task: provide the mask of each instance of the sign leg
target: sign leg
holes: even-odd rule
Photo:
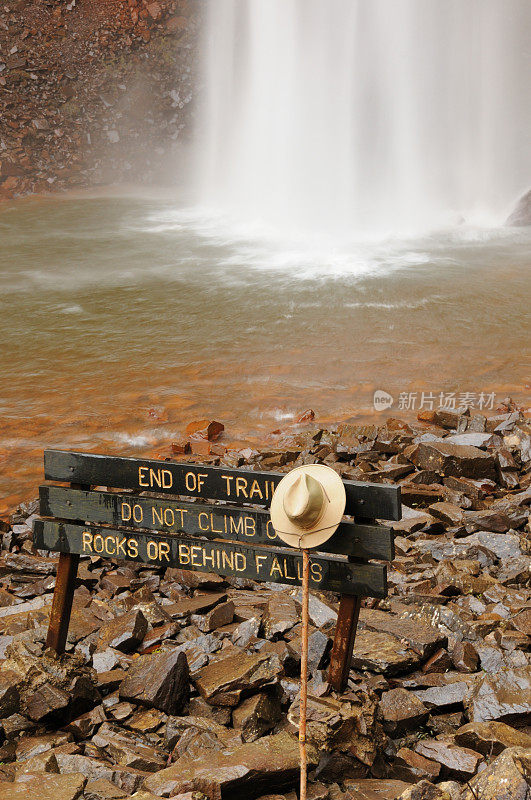
[[[336,630],[331,656],[328,680],[333,689],[340,693],[346,689],[347,685],[361,604],[361,597],[352,595],[341,595]]]
[[[61,553],[59,557],[59,561],[48,630],[46,642],[46,647],[54,650],[57,655],[64,653],[66,642],[72,606],[75,583],[80,555]]]
[[[300,701],[299,737],[300,757],[300,800],[307,800],[307,765],[306,732],[308,668],[308,638],[309,616],[308,610],[309,602],[309,553],[308,549],[303,549],[302,554],[303,567],[302,578],[302,624],[301,647],[301,668]]]

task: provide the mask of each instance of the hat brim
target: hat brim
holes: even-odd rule
[[[333,535],[341,521],[344,513],[346,502],[346,495],[344,486],[340,476],[332,468],[325,465],[306,465],[296,468],[289,472],[276,487],[272,500],[270,510],[271,522],[278,537],[291,547],[302,548],[315,548],[327,541]],[[322,515],[312,528],[304,529],[294,524],[288,517],[284,509],[283,501],[286,492],[301,473],[310,475],[321,483],[328,499]]]

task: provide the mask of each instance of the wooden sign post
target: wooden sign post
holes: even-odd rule
[[[79,556],[93,556],[144,563],[161,567],[175,567],[295,586],[302,584],[302,553],[285,545],[274,532],[267,510],[277,484],[285,476],[281,473],[259,472],[163,461],[115,457],[50,450],[44,453],[45,479],[70,486],[41,485],[40,490],[40,519],[34,523],[34,543],[37,548],[61,553],[46,644],[60,654],[65,647]],[[347,498],[345,514],[365,519],[364,523],[343,521],[331,538],[308,557],[309,587],[334,592],[341,596],[329,676],[332,687],[341,693],[347,685],[361,597],[386,597],[386,566],[370,560],[389,561],[394,557],[392,530],[369,520],[375,519],[399,520],[401,515],[399,487],[343,480]],[[92,486],[129,490],[124,492],[92,491]],[[181,497],[220,501],[224,504],[190,502]]]

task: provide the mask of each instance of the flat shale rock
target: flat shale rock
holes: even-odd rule
[[[362,609],[360,613],[360,626],[372,630],[390,634],[401,640],[405,640],[411,649],[419,653],[423,659],[427,658],[439,649],[446,646],[448,638],[435,628],[429,626],[417,620],[406,617],[400,617],[375,609]]]
[[[62,775],[42,774],[34,775],[26,774],[21,776],[15,783],[8,783],[0,782],[0,800],[77,800],[82,796],[86,781],[85,775],[79,774]]]
[[[105,722],[100,728],[98,732],[92,739],[93,744],[103,749],[112,758],[113,762],[121,766],[130,767],[147,772],[156,772],[166,766],[167,756],[161,749],[154,747],[128,731]]]
[[[427,707],[431,710],[441,711],[450,711],[457,708],[463,708],[470,691],[468,684],[463,682],[453,682],[446,685],[434,686],[427,689],[420,689],[414,690],[415,696]]]
[[[236,706],[245,694],[251,694],[267,684],[275,683],[283,671],[277,654],[248,654],[241,652],[211,663],[199,670],[194,677],[194,684],[203,698],[211,705],[228,706]]]
[[[528,769],[531,757],[531,751],[516,747],[506,749],[480,773],[471,780],[463,796],[465,800],[531,800],[531,774]]]
[[[433,470],[444,476],[496,479],[495,459],[491,454],[472,446],[448,443],[444,441],[420,442],[407,457],[420,469]]]
[[[231,600],[219,604],[207,612],[200,615],[192,615],[191,620],[201,631],[207,633],[229,624],[233,622],[235,603]]]
[[[344,785],[348,792],[346,800],[375,800],[379,798],[382,800],[395,800],[400,797],[402,793],[410,787],[410,783],[399,780],[389,779],[348,779],[344,781]]]
[[[470,749],[461,747],[453,743],[440,740],[423,740],[416,745],[415,751],[426,758],[438,762],[441,766],[441,777],[459,780],[468,780],[476,773],[479,765],[483,759],[482,755]]]
[[[507,747],[519,747],[531,749],[531,736],[502,722],[489,721],[487,722],[473,722],[466,724],[457,730],[454,738],[458,745],[472,749],[487,756],[497,756]]]
[[[108,647],[127,653],[133,652],[141,643],[147,632],[148,626],[148,622],[141,610],[132,610],[125,614],[120,615],[105,623],[100,629],[98,643],[98,650],[104,650]]]
[[[468,712],[471,722],[485,722],[491,720],[517,724],[522,724],[531,717],[531,666],[521,668],[504,670],[491,674],[487,674],[472,692],[468,704]]]
[[[408,748],[401,748],[397,753],[393,761],[393,767],[392,772],[395,777],[407,781],[416,782],[425,779],[431,781],[436,780],[439,776],[441,768],[440,763],[427,758]]]
[[[18,687],[20,680],[19,675],[2,667],[0,674],[0,720],[10,716],[19,711],[20,697]]]
[[[127,797],[127,793],[109,781],[104,779],[87,782],[83,796],[84,800],[120,800]]]
[[[271,640],[279,638],[282,634],[288,631],[296,625],[299,620],[296,607],[295,602],[291,597],[280,592],[274,592],[267,604],[262,620],[263,634],[266,638]]]
[[[232,717],[233,727],[240,732],[244,742],[252,742],[259,738],[272,729],[281,717],[281,708],[279,700],[265,693],[259,693],[243,701],[233,712]]]
[[[183,757],[174,765],[151,776],[145,781],[144,788],[157,796],[164,797],[172,796],[187,792],[199,791],[203,793],[211,800],[248,800],[259,797],[265,793],[289,788],[296,782],[299,771],[299,746],[297,740],[285,732],[263,738],[255,742],[245,744],[231,752],[209,753],[207,758],[202,760]],[[317,762],[316,751],[310,746],[308,750],[308,763],[314,766]]]
[[[397,637],[383,632],[366,630],[358,630],[356,637],[351,664],[354,669],[365,669],[388,676],[392,676],[411,671],[420,663],[420,656],[403,643]]]
[[[175,714],[181,711],[189,696],[189,670],[186,655],[180,651],[170,651],[141,656],[134,660],[129,669],[125,679],[120,685],[119,694],[121,699],[149,707],[153,707],[170,714]]]
[[[390,736],[398,736],[410,731],[415,730],[427,721],[429,712],[425,705],[412,693],[402,688],[396,688],[382,694],[379,708],[379,712],[384,729]]]

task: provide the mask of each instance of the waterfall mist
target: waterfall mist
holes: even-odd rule
[[[203,104],[198,116],[196,186],[201,203],[285,229],[351,235],[426,229],[460,222],[500,223],[516,198],[531,185],[530,135],[531,112],[530,73],[531,2],[525,0],[256,0],[208,0],[205,39]]]

